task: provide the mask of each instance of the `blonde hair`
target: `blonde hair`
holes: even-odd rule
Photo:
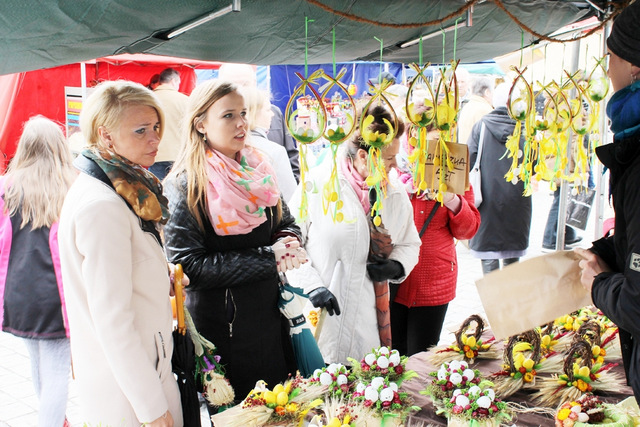
[[[151,90],[140,84],[125,80],[109,81],[99,84],[84,103],[79,122],[86,144],[94,150],[100,144],[99,128],[104,127],[111,132],[117,131],[124,111],[127,107],[135,105],[149,106],[155,109],[158,114],[160,126],[159,135],[161,139],[164,129],[164,115],[158,100]]]
[[[195,218],[200,228],[204,230],[204,222],[200,212],[206,207],[206,187],[208,183],[208,176],[206,170],[206,152],[208,145],[202,133],[197,130],[198,125],[204,120],[210,107],[223,97],[231,93],[237,93],[242,94],[238,86],[231,82],[218,80],[209,80],[197,86],[190,95],[186,114],[184,119],[181,149],[169,175],[179,176],[182,172],[186,174],[187,180],[187,201],[190,211]],[[279,200],[278,205],[278,212],[282,212]]]
[[[257,122],[258,117],[265,105],[269,100],[269,96],[268,92],[254,88],[243,88],[241,91],[245,99],[247,110],[247,118],[250,130],[254,130],[258,127]]]
[[[76,175],[75,171],[72,165],[73,158],[62,131],[58,125],[49,119],[42,116],[34,116],[26,122],[14,156],[7,170],[5,183],[6,189],[4,197],[5,203],[5,211],[11,217],[19,211],[22,218],[20,229],[30,223],[33,230],[43,227],[50,227],[58,220],[65,196]]]

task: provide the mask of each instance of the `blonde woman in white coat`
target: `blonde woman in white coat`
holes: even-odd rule
[[[340,308],[340,315],[326,316],[317,337],[325,363],[347,363],[347,357],[358,359],[380,345],[374,288],[367,266],[370,242],[369,189],[364,182],[368,175],[367,161],[368,150],[357,132],[351,141],[345,142],[339,153],[338,173],[344,221],[335,223],[330,216],[323,211],[322,191],[308,191],[308,215],[305,222],[300,224],[309,261],[297,270],[288,271],[287,275],[292,284],[302,287],[309,293],[311,303],[318,308],[324,302],[322,296],[326,289],[334,295]],[[421,242],[413,220],[413,211],[407,194],[400,182],[392,179],[388,184],[381,214],[382,223],[388,231],[394,246],[389,258],[387,279],[399,283],[409,274],[418,261]],[[400,123],[396,140],[382,151],[385,168],[389,171],[396,166],[396,156],[404,126]],[[325,163],[312,170],[310,176],[314,188],[322,189],[331,172]],[[300,185],[290,202],[292,212],[298,215],[301,198]],[[382,123],[382,117],[391,117],[378,111],[376,122]]]
[[[89,148],[83,151],[73,163],[81,172],[65,198],[60,220],[59,239],[64,287],[71,333],[71,350],[80,406],[81,422],[93,426],[183,426],[179,390],[171,369],[172,343],[172,315],[170,303],[170,277],[158,229],[168,218],[168,206],[158,179],[144,168],[153,164],[162,133],[163,116],[157,100],[151,91],[136,83],[117,81],[100,84],[84,104],[79,123]]]

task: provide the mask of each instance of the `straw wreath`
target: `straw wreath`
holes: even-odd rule
[[[495,340],[493,336],[484,343],[481,338],[484,331],[484,321],[479,315],[475,314],[467,318],[455,334],[456,341],[449,346],[444,346],[434,347],[429,356],[429,361],[435,366],[439,366],[443,363],[453,360],[463,360],[471,364],[478,358],[489,359],[496,359],[501,358],[497,350],[491,348]]]

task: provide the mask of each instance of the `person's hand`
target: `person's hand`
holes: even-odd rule
[[[312,303],[315,308],[322,308],[326,309],[329,315],[340,315],[341,312],[339,306],[337,299],[334,294],[325,287],[320,287],[315,289],[308,293],[310,302]]]
[[[442,198],[443,196],[443,203],[445,203],[445,204],[453,200],[453,199],[458,196],[454,193],[448,192],[444,192]]]
[[[175,272],[175,264],[171,263],[168,263],[170,282],[171,286],[170,287],[170,296],[175,296],[174,290]],[[188,276],[183,272],[182,282],[183,290],[183,298],[186,298],[186,294],[184,290],[184,288],[190,284],[190,280]]]
[[[598,256],[589,250],[575,247],[574,252],[582,258],[578,264],[581,269],[581,284],[587,291],[591,292],[594,279],[599,273],[611,271],[608,265]]]
[[[371,280],[375,282],[382,282],[389,279],[396,279],[402,277],[404,274],[404,268],[400,262],[390,259],[385,259],[374,262],[368,262],[366,268]]]
[[[307,258],[306,251],[300,246],[300,242],[295,238],[291,236],[288,236],[276,242],[272,247],[275,257],[278,272],[285,272],[292,269],[297,268],[303,263],[307,262]]]
[[[167,410],[162,416],[153,421],[149,423],[142,424],[146,427],[173,427],[174,425],[174,421],[172,416],[170,412]]]

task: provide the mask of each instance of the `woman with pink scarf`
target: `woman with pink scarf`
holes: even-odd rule
[[[289,335],[289,324],[278,309],[279,273],[296,268],[306,261],[306,254],[300,245],[300,230],[281,197],[275,173],[266,155],[245,144],[249,138],[245,99],[234,84],[217,80],[206,82],[196,88],[190,96],[181,151],[165,184],[165,194],[169,201],[171,217],[164,230],[168,258],[175,263],[180,263],[191,279],[187,292],[187,306],[200,333],[215,344],[237,399],[242,400],[260,379],[271,386],[285,380],[296,368]],[[209,408],[212,415],[218,408]]]

